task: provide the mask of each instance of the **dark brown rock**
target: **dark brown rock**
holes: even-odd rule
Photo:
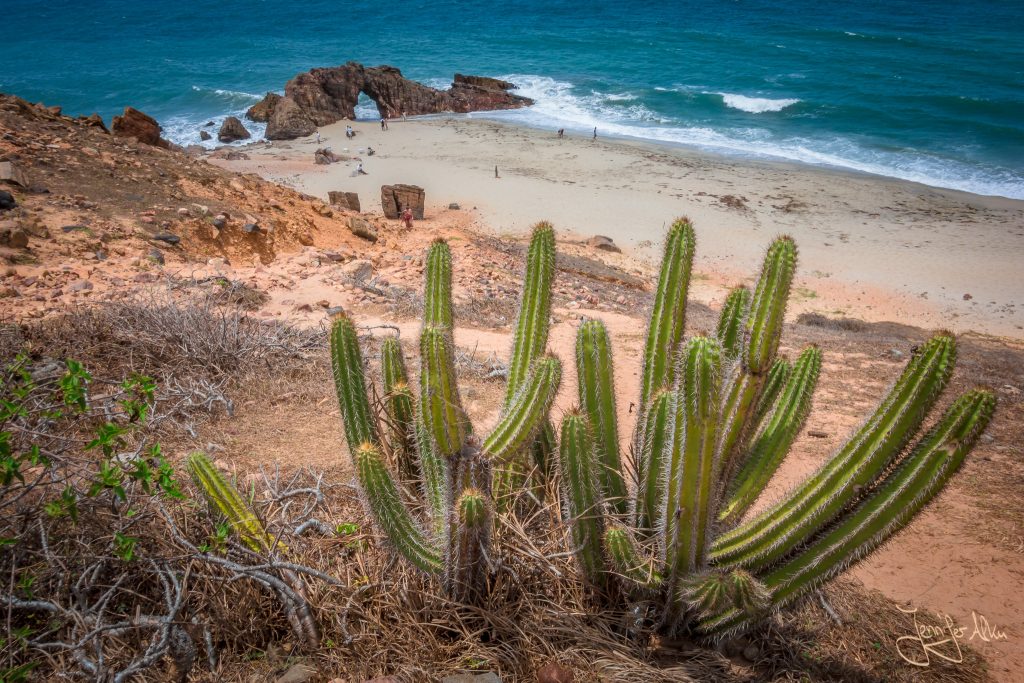
[[[155,119],[131,107],[126,107],[122,115],[113,117],[111,128],[112,135],[119,137],[133,137],[142,143],[167,149],[170,143],[160,137],[161,128]]]
[[[265,135],[266,139],[275,140],[293,139],[310,135],[316,131],[317,125],[297,102],[290,97],[284,97],[276,105],[268,121]]]
[[[248,109],[245,115],[249,120],[266,123],[269,119],[278,103],[283,97],[276,93],[268,92],[261,101],[257,103]]]
[[[274,101],[269,94],[259,105],[255,115],[263,117],[265,111],[270,110],[269,120],[273,121],[285,100],[291,99],[315,126],[327,125],[343,119],[355,119],[355,106],[362,91],[374,101],[381,116],[391,118],[406,114],[411,115],[519,108],[533,103],[531,99],[508,93],[515,85],[500,80],[459,74],[449,91],[438,90],[405,78],[397,68],[389,66],[366,67],[354,61],[337,67],[316,68],[296,76],[285,85],[285,99]],[[312,133],[292,134],[275,127],[273,139],[289,139]]]
[[[218,141],[228,143],[250,138],[251,135],[238,118],[233,116],[229,116],[224,121],[218,133]]]
[[[200,138],[202,141],[206,141],[211,139],[212,137],[210,133],[205,130],[201,129],[199,133]]]
[[[29,237],[26,231],[20,228],[15,228],[6,230],[0,231],[0,245],[7,246],[16,249],[23,249],[28,247],[29,241]]]
[[[314,154],[314,163],[320,165],[327,165],[338,162],[344,159],[335,154],[329,148],[318,148]]]
[[[78,120],[88,127],[93,127],[101,129],[104,132],[109,132],[100,114],[94,113],[88,116],[82,116],[78,117]]]
[[[357,212],[361,211],[359,198],[357,193],[353,192],[335,191],[329,191],[329,203],[343,209]]]
[[[413,185],[397,184],[395,185],[382,185],[381,190],[381,202],[385,217],[392,219],[398,219],[405,208],[410,208],[415,219],[422,220],[424,216],[425,193],[423,189]]]
[[[0,211],[4,211],[12,209],[17,206],[17,202],[11,193],[4,190],[0,190]],[[358,205],[358,198],[357,200],[356,199]]]

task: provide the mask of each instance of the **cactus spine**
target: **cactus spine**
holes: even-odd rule
[[[524,461],[532,441],[544,425],[562,376],[559,359],[542,354],[546,343],[554,238],[549,226],[540,226],[534,235],[539,247],[524,292],[524,311],[517,346],[522,348],[517,387],[511,390],[497,426],[483,442],[475,435],[459,396],[454,360],[451,253],[444,240],[435,240],[427,251],[423,326],[420,338],[420,375],[418,403],[408,386],[405,366],[397,340],[384,340],[381,359],[385,398],[383,410],[375,413],[369,401],[356,329],[349,317],[337,316],[331,330],[331,359],[346,438],[366,507],[395,550],[413,565],[428,574],[438,575],[451,598],[465,602],[480,602],[488,587],[493,520],[492,477],[497,465]],[[407,466],[422,483],[427,519],[422,521],[408,508],[383,456],[385,442],[398,456],[400,471]],[[544,250],[550,251],[550,262],[544,261]]]
[[[274,548],[274,540],[267,532],[263,524],[244,501],[235,487],[225,478],[203,452],[194,452],[186,459],[186,467],[194,482],[205,498],[212,513],[227,522],[231,529],[247,547],[255,552],[267,552]]]
[[[681,628],[716,637],[749,628],[767,615],[827,581],[896,533],[947,484],[990,420],[996,403],[990,391],[974,390],[958,399],[935,428],[908,449],[950,378],[956,356],[953,336],[940,332],[920,348],[872,417],[817,471],[765,512],[739,522],[790,450],[806,418],[822,362],[819,348],[806,348],[793,365],[777,357],[784,313],[795,271],[796,247],[788,236],[777,239],[769,248],[754,294],[738,288],[728,297],[714,338],[692,336],[680,351],[674,325],[685,317],[685,287],[678,286],[693,256],[681,256],[683,243],[692,244],[692,232],[679,221],[669,233],[641,375],[641,408],[632,442],[638,477],[630,528],[612,508],[608,492],[594,483],[600,481],[602,445],[594,442],[591,455],[581,451],[609,419],[607,411],[592,410],[586,398],[600,395],[603,364],[592,340],[602,330],[596,321],[582,325],[576,351],[583,411],[566,417],[561,454],[563,492],[575,555],[589,584],[604,585],[595,571],[620,581],[625,591],[606,591],[605,596],[631,595],[654,603],[660,611],[659,627],[669,632]],[[604,529],[600,556],[592,540],[598,528]],[[583,510],[605,510],[604,520],[579,513]]]

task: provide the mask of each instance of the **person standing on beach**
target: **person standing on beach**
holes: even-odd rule
[[[593,133],[593,140],[596,140],[597,136],[597,127],[595,127]]]
[[[412,229],[413,215],[411,209],[407,206],[403,211],[401,215],[401,219],[407,229]]]
[[[381,120],[381,127],[382,131],[384,131],[388,130],[388,122],[387,117],[382,117]]]
[[[319,131],[316,131],[316,141],[317,145],[320,145],[321,143],[321,137]]]

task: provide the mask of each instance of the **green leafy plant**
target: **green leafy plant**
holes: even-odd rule
[[[695,245],[694,231],[688,220],[679,219],[668,234],[641,370],[640,412],[632,442],[638,485],[629,500],[625,494],[618,445],[610,346],[605,326],[593,319],[580,325],[577,340],[580,409],[563,417],[560,456],[564,503],[574,552],[584,576],[599,589],[617,580],[624,590],[603,593],[643,598],[656,604],[660,629],[719,637],[739,632],[832,579],[902,529],[949,481],[988,424],[996,406],[992,392],[976,388],[958,397],[929,431],[914,440],[953,372],[957,345],[951,333],[940,332],[920,348],[872,416],[819,469],[770,507],[753,516],[747,513],[789,451],[808,414],[821,365],[821,350],[808,346],[792,364],[777,354],[797,258],[796,246],[789,237],[780,237],[770,245],[754,292],[739,287],[728,296],[715,335],[699,334],[683,339],[687,292]]]
[[[452,299],[452,257],[447,242],[438,239],[430,247],[426,258],[423,326],[420,337],[420,371],[418,401],[410,389],[398,340],[386,340],[381,351],[385,390],[382,410],[375,410],[369,400],[355,323],[343,314],[334,320],[331,335],[331,360],[346,438],[367,508],[398,553],[426,573],[439,576],[448,594],[457,600],[474,601],[485,593],[495,504],[510,507],[532,472],[545,473],[551,442],[544,437],[549,409],[561,380],[561,364],[554,356],[545,355],[555,254],[552,226],[542,222],[534,228],[528,252],[524,289],[513,344],[506,397],[498,423],[486,438],[477,436],[461,402],[455,371],[454,322]],[[388,454],[398,463],[398,474],[410,474],[423,490],[425,524],[406,502],[386,462]]]

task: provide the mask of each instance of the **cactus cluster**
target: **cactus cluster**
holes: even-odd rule
[[[687,292],[696,241],[690,222],[680,218],[669,230],[644,353],[637,423],[631,443],[637,484],[631,495],[627,490],[620,460],[610,344],[604,324],[590,319],[579,326],[576,349],[580,408],[563,417],[560,453],[563,500],[571,530],[569,537],[583,575],[606,596],[642,597],[658,605],[660,629],[671,632],[691,632],[714,638],[745,630],[775,610],[819,587],[900,530],[949,481],[992,417],[996,401],[990,390],[974,389],[957,398],[933,428],[914,441],[952,374],[957,347],[951,333],[939,333],[922,345],[872,416],[814,473],[768,508],[756,514],[747,514],[789,451],[807,416],[822,362],[820,350],[811,345],[792,363],[778,356],[779,339],[798,256],[791,238],[780,237],[770,245],[754,292],[739,287],[728,296],[715,334],[684,335]],[[615,581],[622,590],[603,590]]]
[[[461,401],[455,372],[454,319],[452,300],[452,256],[448,245],[443,239],[432,242],[426,258],[423,324],[419,339],[420,369],[418,396],[410,387],[400,344],[393,338],[384,340],[381,352],[383,388],[382,406],[371,405],[364,373],[364,364],[354,322],[343,314],[333,320],[330,341],[332,365],[345,434],[366,507],[397,552],[418,569],[438,577],[453,600],[476,602],[484,593],[488,576],[488,552],[496,506],[509,503],[529,480],[547,473],[552,444],[547,415],[561,380],[560,360],[545,353],[550,317],[551,284],[555,273],[555,244],[552,226],[543,222],[534,228],[529,246],[522,299],[513,342],[506,397],[497,423],[486,439],[477,435]],[[424,502],[420,507],[404,498],[402,483],[418,484]],[[397,463],[393,473],[388,465],[389,459]]]

